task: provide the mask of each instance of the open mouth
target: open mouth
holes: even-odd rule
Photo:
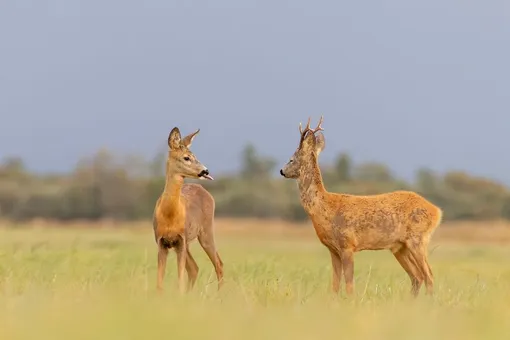
[[[199,179],[205,180],[205,179],[209,180],[213,180],[213,177],[209,175],[209,171],[208,170],[204,170],[198,174]]]

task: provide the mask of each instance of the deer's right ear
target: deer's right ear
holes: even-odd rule
[[[325,138],[323,134],[319,132],[319,133],[315,135],[316,143],[316,147],[315,145],[317,156],[324,150],[325,146]]]
[[[168,147],[169,145],[170,149],[174,149],[174,150],[179,148],[181,144],[181,135],[179,129],[176,127],[174,127],[171,131],[168,138]]]

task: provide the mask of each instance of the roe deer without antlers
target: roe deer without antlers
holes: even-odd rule
[[[296,179],[299,187],[301,203],[312,222],[318,238],[329,250],[332,263],[332,290],[337,294],[339,290],[342,271],[345,281],[347,294],[353,294],[354,253],[363,250],[390,250],[411,279],[413,296],[417,295],[424,280],[428,293],[433,293],[433,275],[428,262],[427,249],[432,234],[442,221],[442,210],[415,192],[407,191],[398,191],[375,195],[362,196],[327,192],[324,186],[317,158],[326,145],[321,124],[323,119],[322,115],[318,125],[313,131],[310,127],[310,118],[305,130],[299,124],[300,140],[298,148],[285,166],[280,170],[280,174],[286,178]]]
[[[188,244],[196,238],[208,256],[214,266],[218,282],[218,289],[222,286],[223,264],[216,249],[214,235],[214,221],[215,201],[211,194],[200,185],[190,183],[184,184],[184,177],[213,180],[208,170],[189,149],[195,136],[199,133],[200,129],[182,139],[178,128],[174,127],[171,131],[168,138],[169,151],[166,166],[166,180],[164,189],[156,203],[153,218],[153,224],[156,242],[158,247],[158,259],[157,290],[162,291],[168,253],[169,249],[173,248],[177,255],[177,260],[179,287],[181,293],[185,291],[184,270],[188,273],[188,285],[191,289],[195,283],[199,269],[189,250]]]

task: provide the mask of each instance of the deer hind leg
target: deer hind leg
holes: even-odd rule
[[[427,247],[427,245],[423,245],[421,246],[423,255],[424,256],[425,268],[427,270],[428,274],[429,282],[429,286],[428,293],[432,294],[433,290],[434,280],[434,276],[428,260]],[[427,280],[426,283],[427,285]]]
[[[393,253],[393,254],[397,260],[406,272],[411,280],[412,285],[411,292],[413,296],[417,296],[422,285],[423,279],[421,272],[418,268],[411,254],[405,245],[397,251]]]
[[[420,270],[425,282],[425,285],[427,290],[427,294],[433,294],[433,286],[434,284],[433,275],[427,260],[426,247],[422,242],[408,242],[408,248],[410,252],[416,263],[418,269]]]
[[[354,286],[354,263],[353,252],[350,250],[343,250],[340,255],[342,263],[344,277],[346,285],[346,291],[347,295],[351,295],[353,294]]]
[[[186,269],[188,276],[188,285],[189,289],[193,288],[195,284],[198,275],[199,269],[199,268],[196,262],[192,256],[190,252],[188,247],[186,247],[187,256],[186,261]]]
[[[211,232],[207,233],[203,233],[198,236],[198,239],[200,244],[208,256],[213,265],[214,266],[218,282],[218,290],[220,289],[223,283],[223,263],[216,249],[214,240],[214,236],[211,229]]]
[[[426,262],[427,269],[432,280],[434,279],[434,276],[432,270],[428,261],[428,253],[427,249],[428,249],[429,238],[425,238],[423,242],[422,243],[422,248],[425,259],[425,264]]]
[[[219,253],[216,251],[216,257],[221,268],[223,268],[223,262],[220,257]]]
[[[425,252],[425,258],[428,270],[430,275],[433,280],[434,278],[434,276],[432,270],[428,261],[428,256]]]
[[[342,274],[342,260],[339,254],[334,250],[330,249],[330,253],[332,262],[332,290],[336,295],[339,291],[340,287],[340,282]]]

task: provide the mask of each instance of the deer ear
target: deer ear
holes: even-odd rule
[[[179,129],[176,127],[174,127],[171,131],[168,138],[168,146],[172,149],[174,150],[179,148],[181,144],[181,135]]]
[[[304,148],[306,150],[315,150],[316,144],[316,139],[314,135],[311,131],[309,131],[304,138],[302,144],[302,148]]]
[[[195,137],[200,131],[200,129],[197,129],[196,131],[190,134],[183,138],[182,143],[184,146],[188,148],[191,147],[193,140]]]
[[[319,133],[315,135],[316,144],[315,148],[317,155],[317,156],[324,150],[325,146],[325,138],[323,134],[321,133]]]

